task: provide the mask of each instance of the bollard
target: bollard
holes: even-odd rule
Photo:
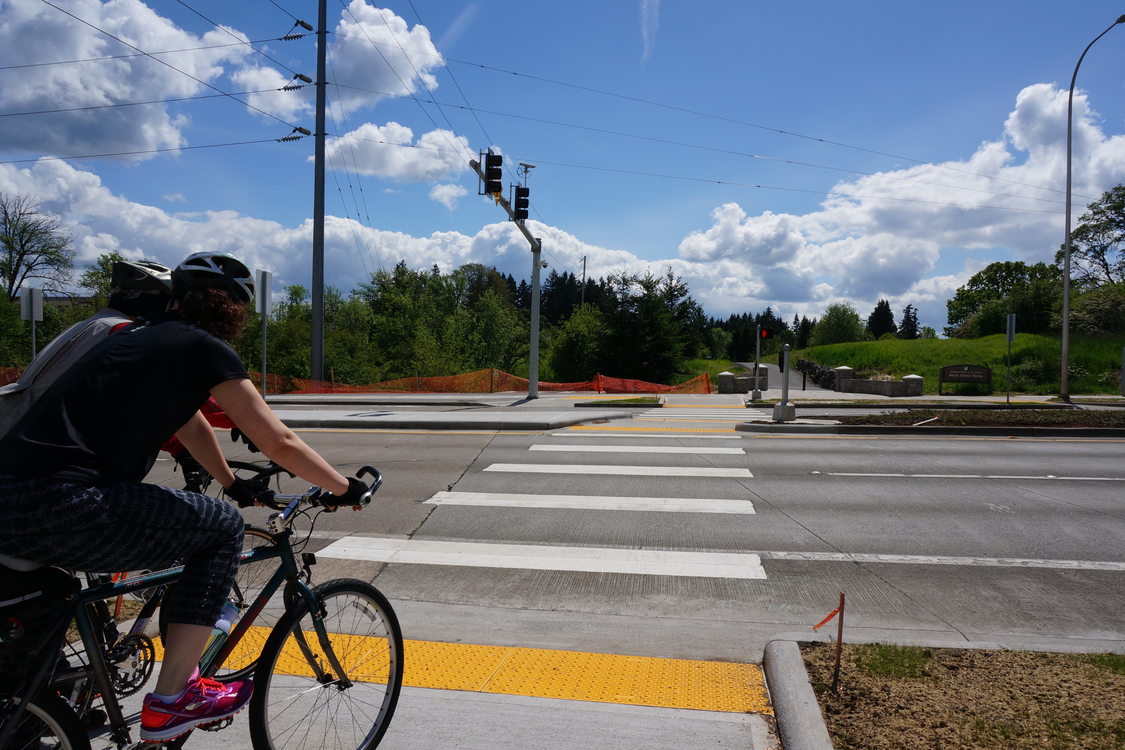
[[[790,370],[788,361],[789,357],[790,347],[788,343],[783,346],[782,359],[782,398],[781,402],[775,405],[773,411],[773,418],[775,422],[783,422],[795,419],[795,406],[789,402],[788,396],[789,386],[789,376]]]

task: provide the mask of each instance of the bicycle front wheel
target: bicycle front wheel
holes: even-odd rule
[[[321,605],[330,649],[325,648],[318,636],[306,602],[302,598],[288,610],[270,636],[258,661],[250,707],[251,736],[255,750],[278,750],[314,747],[330,750],[375,748],[386,732],[399,697],[403,674],[403,642],[398,621],[387,599],[370,584],[354,579],[335,579],[315,588],[314,592]]]
[[[5,746],[6,750],[90,750],[91,745],[87,734],[73,710],[58,695],[42,694],[29,702],[21,713]]]

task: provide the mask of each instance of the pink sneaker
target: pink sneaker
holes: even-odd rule
[[[140,738],[145,741],[165,741],[176,738],[197,726],[220,720],[235,715],[245,707],[251,696],[253,689],[252,680],[236,681],[224,684],[212,679],[193,677],[182,696],[173,703],[167,704],[153,697],[151,693],[145,696],[142,707]]]

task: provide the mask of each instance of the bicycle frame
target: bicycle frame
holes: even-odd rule
[[[49,684],[52,689],[92,677],[103,699],[111,739],[122,749],[132,743],[129,728],[114,690],[103,647],[88,605],[118,596],[174,583],[182,576],[181,566],[122,580],[93,585],[77,592],[67,617],[73,617],[86,652],[87,665],[62,671],[45,683],[43,671],[31,681],[27,694],[33,694],[37,685]],[[209,677],[216,673],[275,593],[286,583],[292,584],[296,593],[309,607],[320,648],[338,674],[344,674],[325,631],[321,608],[311,588],[301,577],[302,570],[290,541],[293,533],[285,523],[306,495],[299,495],[294,497],[286,509],[271,517],[270,530],[276,544],[243,551],[239,564],[260,564],[273,558],[280,561],[276,570],[219,648],[206,650],[199,664],[200,674]],[[298,642],[310,665],[322,676],[317,660],[303,637],[299,633]],[[310,553],[300,553],[305,567],[315,564],[315,557]],[[49,673],[46,663],[42,669]]]

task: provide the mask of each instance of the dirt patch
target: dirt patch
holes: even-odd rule
[[[932,419],[918,429],[924,429],[957,426],[1035,427],[1082,427],[1125,428],[1125,409],[1102,410],[1050,409],[914,409],[906,411],[866,415],[847,415],[834,418],[841,424],[856,425],[913,425]]]
[[[935,649],[878,645],[844,645],[838,693],[831,692],[835,644],[803,643],[799,646],[836,750],[1118,750],[1125,748],[1125,656],[955,649]]]

